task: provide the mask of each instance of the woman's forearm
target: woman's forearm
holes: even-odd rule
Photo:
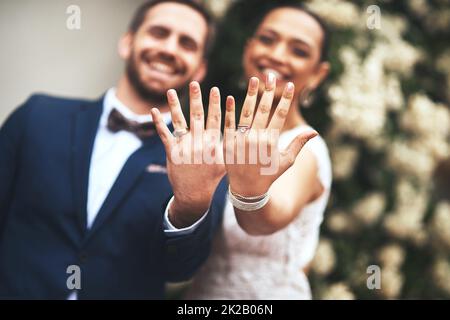
[[[285,227],[295,216],[294,211],[284,197],[278,195],[277,197],[272,196],[267,204],[263,208],[249,212],[234,208],[237,221],[241,228],[249,234],[252,235],[269,235]]]

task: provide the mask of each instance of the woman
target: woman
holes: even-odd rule
[[[226,164],[227,173],[230,183],[230,196],[248,203],[261,201],[267,191],[270,196],[262,207],[252,211],[247,211],[237,208],[240,202],[228,201],[225,209],[223,225],[214,243],[210,258],[195,278],[187,294],[187,299],[311,299],[311,292],[304,270],[313,258],[319,235],[319,228],[329,196],[331,181],[331,167],[327,148],[323,140],[318,136],[306,144],[289,169],[271,176],[264,176],[247,166]],[[253,37],[247,43],[242,57],[245,77],[266,78],[266,83],[260,83],[254,78],[250,81],[249,89],[237,127],[249,135],[257,129],[267,128],[274,119],[274,107],[269,113],[264,110],[273,101],[282,101],[283,93],[289,99],[289,90],[293,88],[292,106],[285,117],[281,111],[279,117],[285,119],[277,145],[281,148],[301,149],[301,142],[297,137],[312,129],[303,118],[299,107],[309,102],[308,97],[328,75],[329,65],[325,60],[327,41],[326,29],[320,19],[303,8],[294,6],[279,6],[268,11],[263,17]],[[226,130],[232,128],[234,104],[232,99],[227,100]],[[255,93],[251,90],[259,91],[262,97],[256,110]],[[275,75],[277,86],[274,90],[274,79]],[[225,131],[225,144],[227,139]]]

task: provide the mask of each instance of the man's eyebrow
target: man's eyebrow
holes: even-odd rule
[[[272,29],[266,28],[265,29],[261,29],[258,33],[270,33],[277,36],[279,35],[279,33]]]

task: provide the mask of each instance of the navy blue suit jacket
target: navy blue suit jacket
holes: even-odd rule
[[[164,146],[157,135],[150,138],[128,159],[99,212],[91,229],[86,228],[87,215],[86,211],[89,167],[93,145],[103,106],[103,99],[94,102],[62,99],[41,95],[35,95],[13,113],[0,129],[0,298],[66,299],[71,291],[67,287],[67,280],[71,273],[66,273],[69,265],[79,265],[81,272],[81,288],[78,292],[78,299],[133,299],[164,298],[164,282],[185,280],[191,277],[208,255],[213,233],[221,221],[226,188],[224,179],[219,185],[207,217],[192,234],[170,237],[164,234],[163,218],[165,207],[172,194],[167,174],[145,171],[149,164],[166,165]]]

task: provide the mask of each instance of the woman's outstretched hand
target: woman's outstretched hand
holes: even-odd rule
[[[225,163],[231,191],[245,197],[254,197],[267,193],[272,183],[276,180],[290,167],[294,164],[297,156],[307,141],[319,134],[313,130],[298,135],[285,150],[279,151],[278,146],[278,141],[294,96],[294,87],[293,83],[288,83],[284,89],[282,96],[270,119],[276,86],[276,80],[274,74],[269,74],[266,80],[264,92],[261,96],[257,110],[259,79],[254,77],[250,79],[247,93],[242,110],[237,130],[235,126],[235,102],[233,97],[228,97],[226,103],[225,127],[224,136],[224,149]]]

